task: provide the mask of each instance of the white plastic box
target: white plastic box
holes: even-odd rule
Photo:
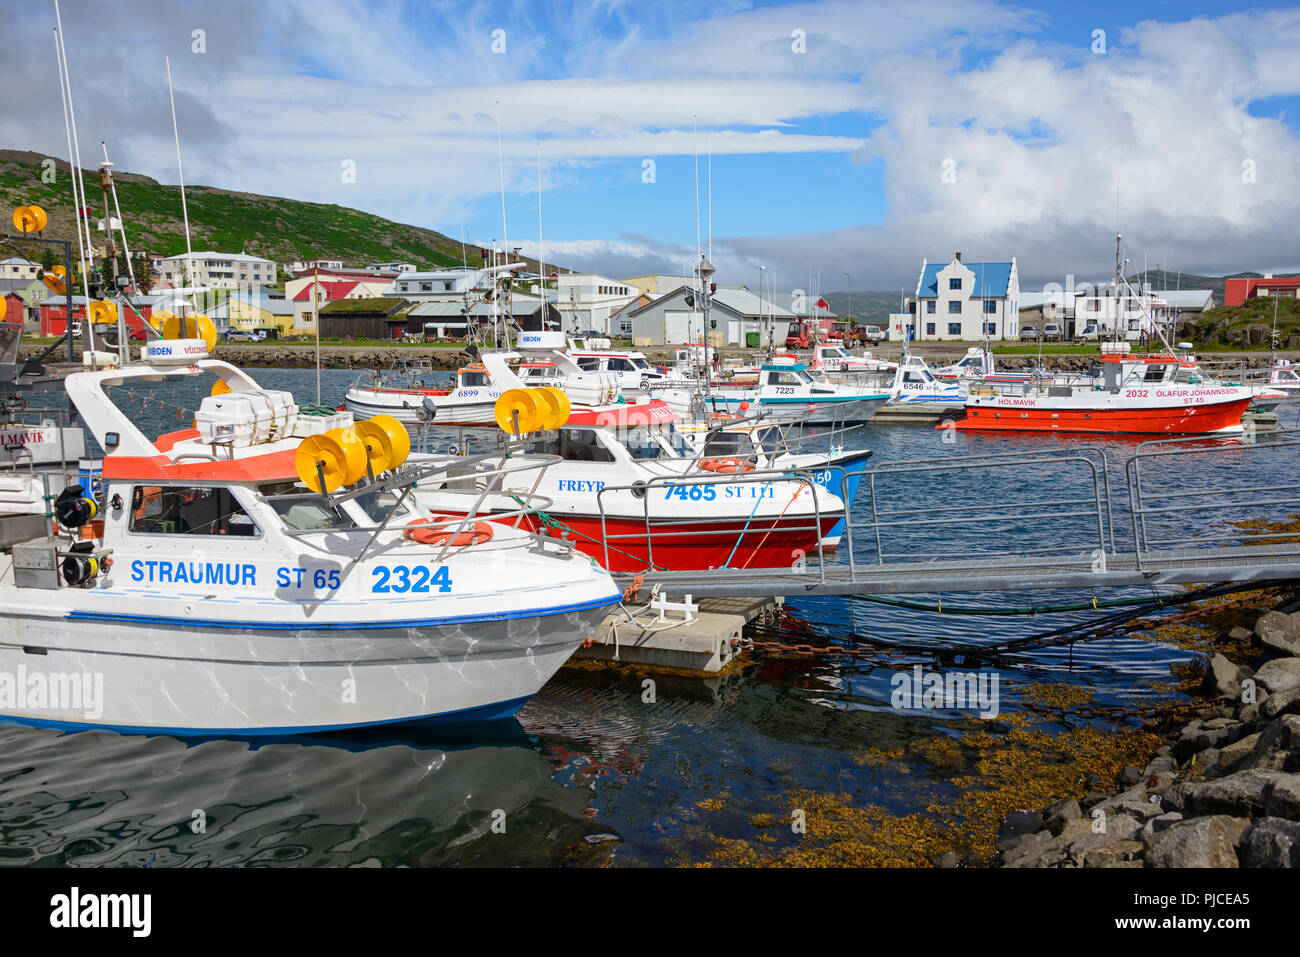
[[[272,441],[293,435],[296,421],[296,406],[290,393],[282,391],[257,389],[204,398],[195,416],[195,426],[200,434],[199,441],[206,443],[230,443],[236,447],[244,447]]]

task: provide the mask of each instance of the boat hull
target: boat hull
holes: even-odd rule
[[[752,523],[729,521],[650,520],[648,537],[645,518],[606,516],[603,523],[599,515],[565,514],[556,518],[571,530],[568,537],[579,550],[595,559],[610,572],[637,573],[648,569],[691,570],[718,568],[789,568],[807,556],[817,553],[818,544],[841,520],[838,514],[775,519],[755,519]],[[546,533],[559,538],[565,530],[551,524],[541,527]]]
[[[495,426],[494,408],[497,396],[493,395],[489,398],[459,401],[446,401],[435,396],[436,414],[432,420],[426,418],[422,405],[423,394],[415,392],[379,392],[353,389],[346,394],[344,404],[356,419],[369,419],[382,414],[392,416],[405,425],[419,424],[482,426]]]
[[[998,431],[1034,431],[1178,435],[1189,435],[1239,431],[1243,414],[1250,405],[1250,398],[1240,398],[1224,402],[1201,405],[1178,405],[1117,408],[1093,407],[1072,408],[1048,405],[1031,407],[999,406],[966,407],[966,418],[956,421],[951,427],[964,430]],[[941,423],[937,428],[948,427]]]
[[[94,708],[85,696],[76,708],[54,708],[70,699],[33,701],[30,695],[11,693],[0,705],[0,718],[29,725],[179,735],[223,735],[300,734],[396,723],[464,723],[512,716],[558,670],[585,637],[595,631],[619,596],[524,615],[445,622],[410,621],[348,626],[272,626],[257,622],[205,622],[85,613],[56,617],[8,614],[0,643],[0,673],[7,675],[92,676],[103,684]]]

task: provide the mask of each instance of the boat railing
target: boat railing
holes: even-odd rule
[[[964,456],[948,461],[929,459],[900,460],[842,473],[841,489],[856,477],[867,497],[867,508],[857,511],[849,504],[845,530],[850,568],[857,566],[855,532],[874,545],[875,565],[969,557],[985,558],[1091,554],[1099,560],[1115,552],[1112,492],[1104,450],[1082,445],[1068,450],[1023,451]],[[984,481],[963,478],[959,485],[952,480],[960,473],[985,473]],[[954,500],[960,489],[975,498]],[[1070,487],[1070,494],[1054,492],[1052,488]]]
[[[1300,554],[1300,488],[1293,482],[1266,485],[1258,480],[1260,468],[1269,458],[1293,455],[1300,450],[1300,430],[1281,430],[1258,435],[1249,426],[1244,436],[1218,438],[1194,437],[1143,442],[1125,467],[1133,533],[1138,559],[1156,550],[1187,549],[1241,545],[1272,545],[1289,554]],[[1180,477],[1194,475],[1190,482]]]
[[[553,500],[536,493],[545,469],[561,460],[557,455],[530,455],[525,458],[506,456],[494,452],[411,463],[377,477],[372,476],[350,488],[323,496],[317,492],[292,492],[260,496],[265,501],[305,500],[338,505],[359,497],[389,492],[398,496],[376,525],[352,524],[345,531],[370,533],[370,538],[353,563],[361,560],[417,487],[436,492],[440,501],[462,496],[466,503],[463,509],[455,505],[439,505],[450,515],[430,516],[422,523],[433,530],[449,530],[450,534],[435,559],[440,560],[452,546],[455,538],[481,520],[486,502],[491,495],[510,496],[519,507],[513,509],[491,510],[490,519],[499,524],[513,519],[513,527],[519,530],[528,516],[538,516],[554,506]],[[537,475],[529,492],[505,491],[502,479],[526,471],[536,471]],[[325,529],[286,529],[286,534],[308,540],[323,533],[338,533],[342,528]],[[555,541],[528,529],[524,529],[538,541]],[[523,452],[524,445],[517,443],[510,453]]]
[[[656,493],[663,492],[664,499],[680,492],[688,498],[702,499],[707,486],[768,486],[775,482],[798,483],[798,491],[808,488],[812,495],[813,514],[811,519],[783,521],[786,511],[799,495],[792,492],[790,501],[778,515],[759,514],[758,503],[778,500],[767,498],[763,492],[753,493],[755,506],[731,547],[728,558],[719,568],[732,568],[731,562],[749,538],[748,547],[759,547],[779,528],[780,534],[809,533],[816,536],[816,558],[824,560],[823,527],[825,520],[843,515],[838,504],[833,512],[826,508],[830,503],[829,494],[817,484],[810,470],[768,469],[726,474],[695,472],[661,476],[622,485],[607,485],[596,492],[604,567],[608,568],[613,554],[631,557],[619,543],[644,544],[648,571],[662,568],[654,559],[655,539],[687,543],[718,535],[716,517],[685,518],[681,515],[661,516],[651,515],[650,506]],[[642,529],[621,533],[609,531],[605,496],[625,491],[642,502]],[[801,571],[811,553],[792,551],[790,567]],[[683,524],[705,526],[697,529],[682,529]],[[748,568],[753,560],[752,555],[741,569]]]

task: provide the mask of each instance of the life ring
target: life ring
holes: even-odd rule
[[[650,380],[646,379],[642,379],[639,384],[640,390],[648,393],[651,389],[651,384]]]
[[[700,462],[701,469],[718,473],[752,472],[755,465],[743,459],[730,457],[715,459],[705,459]]]
[[[709,415],[709,421],[725,421],[738,420],[740,416],[730,413],[714,412]]]
[[[454,533],[455,525],[449,524],[438,527],[430,527],[431,523],[450,523],[463,521],[463,517],[433,514],[427,519],[417,519],[407,524],[404,535],[408,540],[435,546],[448,545],[455,547],[481,544],[492,539],[494,531],[490,522],[475,521],[471,530],[465,529]]]

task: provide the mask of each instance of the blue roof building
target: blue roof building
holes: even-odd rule
[[[959,251],[949,263],[923,263],[916,291],[913,338],[920,340],[949,340],[980,341],[984,339],[1019,339],[1019,287],[1016,261],[964,262]]]

